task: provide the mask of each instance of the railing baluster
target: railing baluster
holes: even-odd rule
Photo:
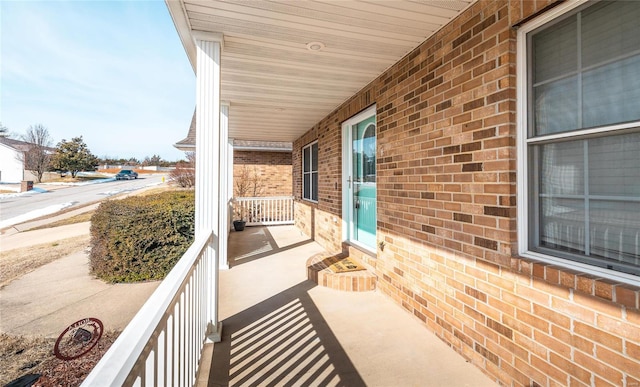
[[[294,224],[294,209],[293,197],[266,197],[262,198],[244,197],[233,198],[232,205],[233,212],[241,212],[248,215],[246,219],[247,225],[267,225],[290,224]]]
[[[154,369],[156,385],[163,387],[165,386],[165,378],[164,371],[166,368],[164,358],[166,349],[165,348],[164,338],[165,336],[165,331],[161,330],[157,338],[156,343],[155,360],[154,358],[155,365],[155,369]]]
[[[165,380],[167,381],[166,385],[171,386],[173,383],[173,368],[175,367],[174,358],[173,334],[174,332],[173,328],[174,320],[173,315],[169,315],[167,320],[166,327],[166,334],[165,338],[166,342],[166,369]]]

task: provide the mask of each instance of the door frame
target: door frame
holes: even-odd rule
[[[377,126],[376,105],[374,104],[343,122],[341,127],[342,131],[342,227],[342,240],[348,243],[370,252],[376,255],[376,248],[362,244],[352,238],[354,234],[353,214],[352,210],[353,206],[353,201],[352,186],[350,182],[352,171],[352,155],[351,148],[352,126],[372,116],[376,116],[376,144],[377,142]],[[376,211],[376,224],[377,222],[377,209]],[[377,189],[377,180],[376,182],[376,191]],[[377,224],[376,226],[376,234],[377,232]]]

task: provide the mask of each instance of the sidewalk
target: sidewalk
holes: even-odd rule
[[[159,281],[135,284],[108,284],[91,276],[89,270],[88,253],[80,251],[45,265],[12,282],[0,290],[0,331],[17,335],[56,337],[69,325],[83,318],[90,317],[98,318],[103,322],[105,330],[122,330],[133,317],[159,284]],[[11,229],[0,237],[0,249],[5,251],[89,234],[90,222],[86,222],[38,230],[21,232],[18,230],[32,228],[83,212],[91,210],[92,205],[42,220],[26,223]]]
[[[133,317],[159,284],[157,281],[137,284],[107,284],[89,275],[88,256],[83,252],[79,252],[47,264],[0,289],[0,332],[18,335],[56,337],[69,325],[83,318],[90,317],[97,318],[103,322],[105,330],[122,330]]]

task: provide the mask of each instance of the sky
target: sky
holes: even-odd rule
[[[169,161],[184,159],[184,153],[173,147],[174,143],[186,137],[195,105],[195,76],[163,0],[132,1],[128,0],[88,1],[24,1],[0,0],[0,122],[16,137],[24,134],[30,125],[41,124],[47,128],[55,146],[58,142],[81,136],[91,152],[98,157],[143,159],[156,154]]]

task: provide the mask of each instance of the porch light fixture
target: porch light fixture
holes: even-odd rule
[[[307,49],[311,51],[320,51],[324,49],[325,48],[325,44],[321,42],[311,42],[306,44]]]

